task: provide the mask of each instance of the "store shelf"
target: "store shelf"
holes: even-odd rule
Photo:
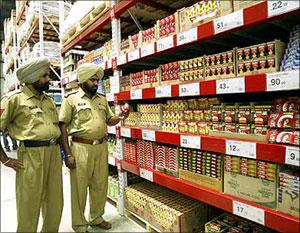
[[[126,137],[136,139],[140,139],[147,140],[173,145],[180,146],[188,148],[201,149],[201,150],[227,154],[232,155],[277,163],[286,164],[297,164],[296,160],[295,162],[290,162],[288,158],[293,150],[299,151],[299,147],[294,146],[290,146],[261,142],[257,142],[248,140],[232,139],[217,137],[210,136],[206,135],[193,135],[189,134],[168,132],[157,130],[137,128],[121,127],[120,131],[120,135],[125,138]],[[236,146],[240,152],[231,151],[229,147],[230,144]],[[189,141],[194,141],[190,144],[185,144],[183,141],[184,136]],[[299,164],[299,157],[298,162]]]
[[[269,208],[246,201],[235,197],[214,191],[181,179],[170,176],[157,171],[147,171],[152,174],[153,178],[153,182],[178,192],[193,198],[211,205],[231,213],[235,214],[233,210],[234,201],[240,202],[249,206],[257,208],[264,213],[263,221],[265,226],[281,232],[299,232],[300,222],[296,217],[290,216]],[[136,165],[121,161],[121,168],[137,175],[140,175],[140,168]]]
[[[124,69],[128,64],[133,63],[133,65],[138,65],[138,61],[150,57],[156,57],[160,54],[166,52],[175,51],[183,47],[186,47],[195,43],[196,42],[211,40],[217,37],[219,37],[225,34],[230,35],[230,33],[247,29],[255,25],[262,24],[277,20],[288,16],[299,15],[299,8],[292,4],[291,8],[284,12],[278,12],[274,13],[271,9],[273,5],[266,0],[265,2],[260,3],[222,17],[214,19],[197,27],[184,32],[180,32],[174,35],[159,40],[147,46],[138,49],[138,51],[133,51],[116,58],[116,65],[120,68]],[[221,22],[230,26],[219,29],[217,24]],[[235,23],[234,24],[232,18],[234,18]],[[241,23],[237,23],[239,20]]]
[[[192,84],[188,86],[189,82],[185,82],[180,84],[168,85],[163,85],[159,87],[141,88],[140,91],[136,89],[135,90],[120,92],[116,96],[117,101],[139,99],[145,99],[169,97],[190,96],[200,96],[224,94],[245,93],[260,92],[279,91],[296,90],[300,89],[299,80],[300,76],[298,70],[281,72],[270,74],[262,74],[248,75],[244,77],[232,78],[226,79],[191,82]],[[276,85],[275,86],[271,79],[279,79],[281,84],[285,80],[284,84]],[[285,81],[287,76],[290,81]],[[141,91],[141,94],[136,93]]]
[[[138,0],[128,0],[126,1],[122,1],[116,5],[116,7],[111,9],[105,13],[105,14],[95,21],[88,27],[84,30],[75,38],[63,47],[61,51],[62,57],[68,51],[72,48],[73,48],[92,34],[97,31],[101,31],[99,30],[111,22],[111,16],[115,17],[117,15],[119,16],[127,10],[138,2]]]

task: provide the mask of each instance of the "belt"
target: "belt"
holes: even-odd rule
[[[85,139],[78,137],[73,136],[72,139],[73,142],[77,142],[80,143],[93,145],[102,144],[104,141],[106,137],[100,138],[102,139],[93,140]]]
[[[59,144],[59,139],[52,139],[48,140],[39,140],[41,141],[33,140],[24,140],[23,142],[25,147],[42,147],[46,146],[55,145]]]

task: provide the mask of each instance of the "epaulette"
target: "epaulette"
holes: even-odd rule
[[[78,90],[74,91],[73,91],[66,94],[63,96],[66,98],[74,94],[78,93]]]
[[[3,96],[3,99],[5,97],[9,98],[15,95],[22,93],[22,90],[18,89],[19,90],[12,91]]]
[[[46,96],[54,100],[54,97],[51,95],[47,93],[44,93]]]
[[[107,98],[105,97],[107,96],[103,93],[98,93],[97,92],[98,96],[103,97]]]

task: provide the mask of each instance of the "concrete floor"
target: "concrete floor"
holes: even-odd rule
[[[13,170],[1,165],[1,223],[0,232],[15,232],[17,224],[16,217],[15,189],[15,173]],[[93,228],[89,229],[90,232],[145,232],[145,230],[125,217],[119,215],[116,208],[111,203],[106,203],[104,219],[112,223],[113,228],[108,231],[105,231],[101,229]],[[59,230],[59,232],[73,232],[71,225],[71,216],[70,193],[70,189],[68,169],[65,166],[63,171],[64,185],[64,207],[63,214]],[[10,157],[16,157],[16,151],[8,153]],[[40,219],[38,231],[41,231],[42,219],[40,216]],[[88,211],[88,203],[87,205],[86,214]]]

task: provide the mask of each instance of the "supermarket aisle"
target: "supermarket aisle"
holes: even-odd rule
[[[15,191],[15,173],[10,169],[6,167],[1,165],[1,225],[0,232],[16,232],[16,214]],[[93,229],[89,229],[90,232],[143,232],[144,229],[133,223],[126,218],[120,216],[114,206],[107,202],[106,207],[104,218],[112,223],[113,227],[111,230],[107,231],[100,229],[95,228]],[[64,206],[63,215],[60,227],[60,232],[72,232],[71,223],[70,189],[69,180],[67,169],[64,169]],[[8,156],[14,157],[16,156],[16,152],[10,152]],[[39,228],[39,232],[41,228],[41,217],[40,220]]]

